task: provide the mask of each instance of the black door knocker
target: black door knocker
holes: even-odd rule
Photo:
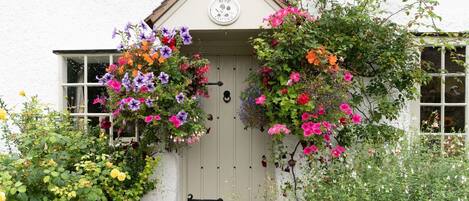
[[[226,90],[225,92],[224,90],[223,96],[223,100],[225,103],[229,103],[231,100],[231,95],[230,91]]]

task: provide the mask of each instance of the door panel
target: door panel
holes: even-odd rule
[[[272,176],[274,170],[270,167],[263,167],[261,163],[263,156],[269,157],[269,139],[266,133],[262,133],[257,130],[245,129],[239,118],[240,96],[246,85],[245,81],[250,71],[257,70],[255,59],[250,56],[208,56],[212,66],[209,76],[209,82],[223,81],[223,86],[209,85],[209,92],[210,98],[203,99],[202,104],[205,111],[213,116],[213,121],[207,121],[207,128],[210,128],[210,133],[201,138],[201,142],[188,148],[187,159],[187,176],[186,180],[187,192],[193,194],[195,199],[216,199],[221,198],[225,201],[235,200],[248,201],[264,200],[262,196],[267,175]],[[229,91],[232,99],[228,102],[223,101],[223,91]]]

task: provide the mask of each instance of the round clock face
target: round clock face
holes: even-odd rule
[[[220,25],[228,25],[233,23],[238,19],[240,12],[240,6],[237,0],[214,0],[210,3],[208,12],[209,12],[210,19],[214,22]]]

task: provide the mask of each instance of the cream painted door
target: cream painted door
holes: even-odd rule
[[[211,131],[202,138],[201,142],[187,149],[185,173],[185,190],[188,194],[192,194],[194,199],[216,199],[220,198],[226,201],[236,200],[247,201],[265,200],[266,187],[274,182],[267,182],[273,175],[273,168],[271,164],[263,168],[262,161],[263,156],[269,157],[270,141],[265,133],[252,129],[245,129],[239,118],[240,95],[242,90],[246,86],[245,81],[250,71],[258,69],[255,59],[250,56],[208,56],[212,66],[209,76],[209,82],[223,82],[223,86],[209,85],[210,98],[203,100],[203,106],[205,111],[213,116],[213,120],[206,122]],[[224,92],[229,90],[232,100],[224,102],[223,97]]]

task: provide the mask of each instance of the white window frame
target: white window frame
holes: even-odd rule
[[[79,53],[75,54],[61,53],[58,50],[59,60],[59,80],[60,84],[59,95],[59,110],[63,111],[67,109],[67,100],[65,100],[65,92],[67,89],[67,87],[83,87],[84,95],[84,103],[84,112],[80,113],[70,113],[70,116],[84,119],[84,129],[87,130],[88,128],[88,117],[109,117],[109,121],[111,122],[111,126],[109,130],[110,135],[109,138],[109,145],[115,145],[118,143],[125,143],[136,142],[138,138],[138,129],[136,125],[135,130],[135,137],[121,137],[117,140],[114,139],[114,125],[113,118],[111,113],[88,113],[88,87],[102,87],[104,86],[96,81],[88,80],[88,57],[98,57],[109,56],[109,64],[114,63],[113,58],[122,54],[119,53]],[[83,83],[67,83],[67,63],[66,59],[71,57],[81,57],[84,59],[84,63],[83,76],[84,76]]]
[[[435,77],[441,77],[440,88],[440,103],[421,103],[420,98],[410,104],[411,122],[412,129],[415,129],[418,136],[441,136],[440,141],[440,150],[443,154],[444,149],[445,137],[451,136],[464,137],[464,147],[467,158],[469,156],[469,69],[467,66],[469,63],[469,39],[465,38],[456,38],[434,37],[425,37],[421,38],[425,43],[424,47],[441,47],[440,58],[442,73],[430,73],[430,76]],[[445,67],[445,43],[459,47],[465,47],[465,61],[466,67],[464,73],[448,73],[444,71]],[[445,133],[445,106],[463,106],[465,111],[465,117],[464,133]],[[464,76],[465,84],[465,103],[445,103],[445,81],[446,77],[456,77],[456,76],[460,77]],[[420,110],[421,106],[431,106],[440,107],[440,132],[436,133],[431,133],[421,132]],[[418,86],[419,92],[420,94],[420,86]]]

